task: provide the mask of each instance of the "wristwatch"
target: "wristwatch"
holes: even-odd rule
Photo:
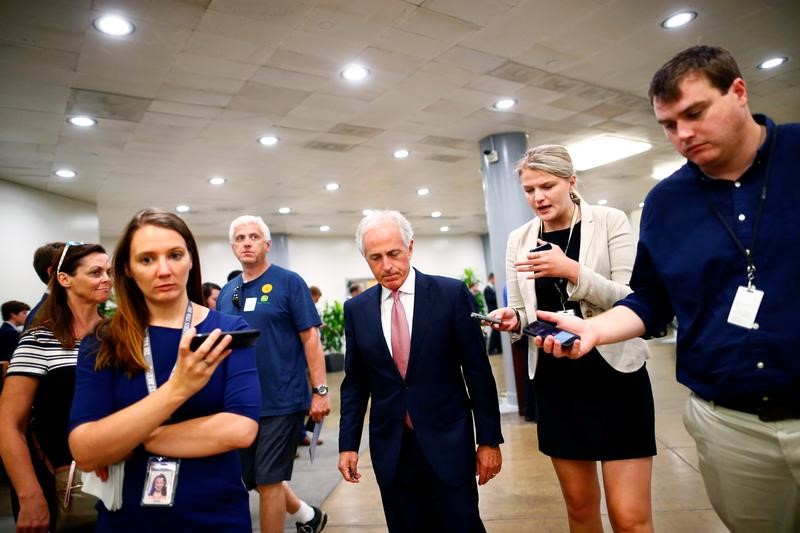
[[[312,392],[321,396],[325,396],[327,395],[329,390],[327,385],[323,384],[312,388]]]

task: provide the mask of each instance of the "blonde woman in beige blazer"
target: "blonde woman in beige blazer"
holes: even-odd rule
[[[650,484],[655,443],[653,398],[645,364],[649,352],[642,338],[599,347],[579,359],[558,358],[537,349],[529,336],[529,373],[534,382],[540,451],[550,456],[564,495],[571,531],[602,531],[600,512],[600,489],[595,462],[600,461],[610,520],[615,531],[652,531]],[[576,177],[568,151],[559,145],[545,145],[528,150],[517,166],[522,190],[536,217],[509,234],[506,259],[509,306],[490,313],[503,322],[493,328],[512,333],[512,339],[520,338],[522,329],[536,319],[536,310],[564,312],[588,318],[607,309],[632,291],[628,288],[635,252],[631,229],[625,214],[616,209],[582,204],[574,189]],[[550,249],[532,252],[535,247],[549,243]]]

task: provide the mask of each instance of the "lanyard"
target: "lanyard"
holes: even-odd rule
[[[562,311],[567,312],[566,303],[568,296],[566,293],[566,284],[564,278],[559,278],[554,280],[554,284],[562,307]],[[576,217],[579,206],[578,204],[572,204],[574,205],[568,237],[566,245],[563,251],[565,255],[568,253],[570,242],[576,222]],[[543,230],[544,222],[541,221],[539,234],[539,238],[543,241]]]
[[[152,394],[156,390],[157,386],[155,377],[154,368],[149,332],[149,328],[145,328],[145,332],[143,346],[143,354],[147,367],[145,374],[146,385],[148,390],[148,394]],[[182,330],[182,334],[185,334],[191,326],[192,316],[192,303],[189,301],[185,315],[184,322]],[[175,367],[173,367],[170,378],[174,372]]]
[[[706,187],[702,188],[708,202],[709,206],[730,236],[739,251],[744,257],[747,263],[747,287],[750,291],[754,288],[755,270],[754,255],[756,240],[763,212],[773,160],[772,153],[777,133],[777,125],[770,133],[767,144],[768,148],[767,163],[759,201],[754,222],[751,244],[750,248],[746,249],[738,237],[730,226],[725,220],[721,213],[712,201]]]

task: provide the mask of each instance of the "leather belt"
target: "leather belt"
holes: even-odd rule
[[[785,404],[771,401],[764,401],[756,403],[749,402],[727,401],[715,401],[705,400],[714,405],[737,411],[743,412],[755,415],[763,422],[773,422],[794,419],[800,419],[800,408],[793,407]]]

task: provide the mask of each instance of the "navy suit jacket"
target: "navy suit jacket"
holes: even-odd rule
[[[9,361],[17,346],[20,336],[20,334],[13,326],[6,322],[2,322],[0,329],[0,361]]]
[[[378,483],[382,486],[391,485],[397,468],[406,411],[410,414],[416,436],[435,476],[450,486],[462,485],[475,475],[475,439],[480,444],[498,444],[502,442],[497,391],[478,321],[470,317],[475,301],[463,282],[450,278],[426,275],[417,271],[409,364],[404,382],[395,365],[383,334],[380,311],[381,285],[376,285],[344,304],[346,342],[345,375],[341,388],[340,451],[358,451],[368,400],[372,399],[369,431],[371,456]]]

